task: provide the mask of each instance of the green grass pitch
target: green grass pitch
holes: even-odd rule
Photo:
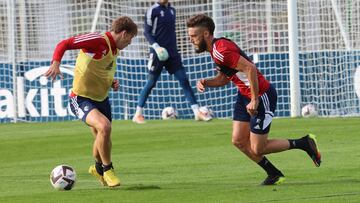
[[[265,177],[265,173],[254,163],[249,160],[231,144],[232,120],[216,120],[206,123],[189,120],[161,121],[149,121],[144,125],[137,125],[129,121],[114,121],[112,133],[113,147],[112,157],[116,171],[122,182],[122,186],[115,189],[103,187],[87,173],[87,169],[93,162],[91,155],[92,137],[87,126],[78,121],[66,122],[0,124],[0,203],[15,202],[62,202],[87,202],[128,202],[144,203],[151,202],[193,202],[197,203],[220,202],[284,202],[324,202],[328,203],[349,202],[360,202],[360,118],[315,118],[311,119],[274,119],[269,138],[297,138],[310,132],[317,135],[319,147],[322,153],[323,162],[320,168],[316,168],[305,152],[297,150],[268,155],[269,159],[285,173],[286,181],[280,186],[258,186]],[[77,182],[72,191],[55,191],[49,183],[49,173],[58,164],[68,164],[74,167],[77,173]]]

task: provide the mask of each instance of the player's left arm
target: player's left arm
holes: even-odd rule
[[[112,86],[110,87],[112,87],[114,91],[118,91],[119,87],[119,80],[118,79],[114,79],[112,83]]]
[[[240,55],[236,66],[235,69],[246,74],[250,85],[251,95],[251,99],[250,103],[246,106],[248,113],[252,116],[256,115],[257,114],[257,110],[259,103],[259,98],[258,100],[259,92],[259,87],[257,75],[257,69],[255,65]]]

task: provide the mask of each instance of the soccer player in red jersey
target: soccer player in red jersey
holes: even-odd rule
[[[111,159],[111,123],[112,119],[111,110],[108,94],[110,87],[117,91],[119,87],[119,81],[113,78],[117,68],[116,63],[118,52],[126,47],[130,44],[133,37],[137,35],[137,25],[128,17],[123,16],[114,20],[111,26],[111,30],[103,34],[97,33],[91,33],[80,35],[61,41],[57,46],[54,52],[51,66],[44,75],[50,77],[54,80],[58,76],[63,77],[60,68],[60,63],[65,51],[69,50],[80,49],[76,62],[74,73],[74,77],[72,90],[69,96],[71,109],[73,113],[90,127],[95,139],[93,145],[93,156],[95,160],[95,165],[90,166],[89,173],[96,177],[104,186],[114,187],[120,185],[120,179],[115,175]]]
[[[235,84],[238,89],[238,94],[233,114],[233,120],[232,143],[247,156],[265,170],[267,174],[267,178],[262,183],[262,185],[272,185],[279,184],[285,180],[283,173],[272,164],[265,156],[267,154],[279,152],[291,149],[300,149],[305,151],[312,159],[316,166],[320,166],[321,160],[321,156],[316,143],[315,135],[311,134],[305,136],[299,139],[268,139],[268,135],[275,110],[277,101],[277,95],[276,90],[271,84],[261,73],[256,67],[249,57],[231,40],[224,38],[214,38],[213,34],[215,29],[215,24],[211,18],[203,14],[199,14],[194,16],[187,21],[188,32],[191,42],[194,46],[197,53],[206,51],[210,52],[211,56],[217,67],[218,74],[212,78],[200,79],[197,83],[197,90],[203,93],[207,87],[219,87],[227,84],[231,81]]]

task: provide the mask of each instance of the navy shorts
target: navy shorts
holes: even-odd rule
[[[241,95],[239,91],[233,114],[233,120],[237,121],[241,121],[250,122],[250,128],[251,132],[258,134],[266,134],[269,132],[273,116],[275,112],[277,101],[277,95],[276,90],[271,84],[269,88],[263,95],[259,97],[258,115],[251,117],[249,113],[248,113],[246,109],[246,105],[250,103],[250,99]]]
[[[104,115],[108,118],[111,123],[112,120],[111,107],[108,96],[104,101],[99,102],[88,98],[76,95],[71,95],[69,96],[70,102],[70,106],[71,110],[74,114],[75,115],[84,122],[86,123],[86,118],[88,114],[91,110],[96,108],[97,109]]]
[[[163,67],[171,74],[173,74],[178,70],[182,68],[184,68],[182,64],[181,57],[179,54],[177,54],[173,56],[169,56],[169,58],[165,61],[160,61],[157,56],[155,51],[151,50],[148,63],[148,68],[150,73],[153,74],[160,74],[163,68]]]

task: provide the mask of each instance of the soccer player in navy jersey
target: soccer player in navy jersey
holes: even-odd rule
[[[206,51],[210,52],[211,56],[217,67],[218,74],[212,78],[200,79],[197,83],[197,90],[203,93],[207,87],[220,87],[232,81],[239,90],[233,113],[233,120],[232,143],[247,156],[265,170],[267,174],[267,178],[262,183],[262,185],[272,185],[279,184],[285,180],[284,174],[271,163],[265,156],[267,154],[279,152],[291,149],[300,149],[306,151],[318,168],[321,162],[321,155],[316,142],[315,135],[309,134],[299,139],[268,139],[270,127],[275,110],[277,101],[277,95],[276,90],[272,84],[264,77],[251,60],[233,41],[225,38],[214,38],[213,34],[215,29],[215,24],[211,18],[203,14],[192,16],[187,22],[188,32],[191,42],[194,46],[197,53]]]
[[[52,63],[50,67],[43,76],[50,77],[54,80],[58,76],[63,77],[60,68],[60,63],[64,54],[68,50],[80,49],[76,62],[74,73],[73,87],[69,96],[71,110],[75,115],[89,126],[95,139],[93,143],[93,156],[95,160],[95,164],[89,167],[89,173],[96,177],[102,185],[112,187],[120,186],[120,180],[115,174],[111,158],[111,150],[112,146],[111,137],[111,125],[112,119],[111,108],[108,93],[111,88],[116,91],[119,89],[119,82],[114,76],[117,68],[116,61],[119,51],[128,46],[137,34],[137,26],[129,17],[123,16],[113,20],[110,31],[103,33],[89,33],[80,35],[63,40],[57,45],[53,55]]]
[[[133,118],[133,122],[141,124],[146,122],[143,113],[143,109],[147,99],[151,91],[155,86],[164,67],[168,72],[169,74],[173,74],[178,81],[184,92],[186,98],[190,104],[195,116],[195,120],[208,121],[213,118],[209,115],[199,111],[199,106],[196,100],[196,98],[188,80],[184,66],[183,66],[180,54],[178,54],[175,28],[176,14],[175,8],[171,6],[168,0],[159,0],[148,9],[145,15],[144,32],[145,37],[150,45],[150,56],[148,64],[149,73],[147,82],[139,95],[136,112]]]

